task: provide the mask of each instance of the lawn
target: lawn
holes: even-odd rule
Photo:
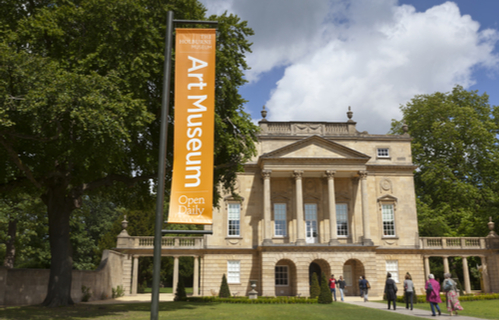
[[[480,300],[476,301],[465,301],[461,302],[461,304],[465,311],[459,311],[459,315],[475,317],[487,319],[499,319],[499,300]],[[420,303],[418,304],[414,304],[414,308],[426,310],[431,314],[430,303]],[[448,314],[446,303],[440,303],[439,306],[443,314]],[[397,303],[397,307],[405,308],[406,304],[404,303]],[[384,300],[383,303],[388,304]]]
[[[173,288],[171,287],[162,287],[164,288],[159,288],[159,292],[162,293],[173,293]],[[187,294],[192,294],[193,292],[193,288],[191,287],[186,287],[185,290]],[[152,288],[145,288],[144,293],[150,293],[152,292]]]
[[[237,319],[254,320],[260,319],[287,320],[293,319],[302,320],[308,320],[312,318],[316,320],[329,319],[343,320],[364,319],[376,320],[419,319],[415,317],[408,317],[383,311],[339,303],[324,305],[260,305],[207,303],[171,302],[160,303],[159,319],[178,320],[207,319],[234,320],[236,315]],[[0,319],[18,320],[35,319],[78,319],[87,320],[91,319],[106,320],[116,319],[139,320],[150,320],[150,304],[146,303],[136,304],[95,305],[85,304],[79,304],[71,307],[47,308],[37,306],[15,307],[0,309]]]

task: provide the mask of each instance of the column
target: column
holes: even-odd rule
[[[335,189],[334,184],[334,176],[337,171],[331,170],[325,172],[328,179],[328,186],[329,208],[330,232],[330,240],[329,244],[334,245],[338,244],[337,232],[336,209]]]
[[[264,180],[263,197],[264,201],[263,202],[264,208],[263,206],[264,214],[264,238],[263,245],[267,245],[272,244],[272,240],[271,217],[271,189],[270,184],[271,170],[262,170],[262,176]]]
[[[138,256],[133,256],[133,263],[132,282],[132,291],[131,293],[135,295],[136,293],[137,295],[138,279]]]
[[[467,294],[471,293],[470,279],[469,275],[469,271],[468,267],[467,258],[468,257],[464,256],[462,258],[463,269],[464,277],[464,284],[465,290]]]
[[[490,279],[489,279],[487,263],[486,258],[485,256],[481,256],[482,273],[482,277],[484,288],[485,293],[490,293]]]
[[[200,295],[203,296],[205,295],[204,290],[204,284],[203,286],[204,280],[204,270],[205,272],[204,265],[204,259],[203,255],[201,255],[199,261],[200,259]]]
[[[444,272],[446,273],[450,273],[449,266],[448,256],[444,256],[443,259]]]
[[[296,245],[305,245],[305,230],[304,217],[303,204],[302,183],[302,179],[303,171],[294,170],[293,174],[296,182],[296,202],[297,224],[297,238]]]
[[[194,256],[194,262],[193,287],[193,296],[198,296],[199,280],[199,263],[198,256]]]
[[[370,221],[368,205],[368,198],[367,175],[367,171],[359,171],[360,178],[361,182],[362,204],[363,227],[364,236],[363,239],[363,245],[373,245],[373,241],[371,240],[370,229]]]
[[[179,258],[178,256],[174,256],[174,262],[173,279],[173,291],[174,295],[176,293],[179,276]]]
[[[428,276],[430,273],[429,258],[428,256],[424,256],[424,271],[425,281],[427,281],[428,277]]]

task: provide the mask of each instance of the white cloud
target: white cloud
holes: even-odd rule
[[[391,118],[400,118],[399,105],[403,104],[416,94],[449,91],[456,83],[468,87],[474,83],[470,73],[478,66],[489,68],[498,67],[498,55],[492,51],[498,39],[497,32],[490,29],[479,32],[479,24],[466,15],[462,16],[456,4],[449,2],[433,7],[424,12],[416,12],[412,6],[405,5],[399,6],[396,0],[316,1],[312,7],[310,1],[261,0],[243,1],[220,0],[207,2],[210,11],[215,12],[224,8],[241,16],[255,31],[253,53],[247,57],[252,70],[247,76],[251,80],[257,81],[259,76],[275,67],[286,66],[284,76],[278,83],[266,105],[269,110],[268,120],[284,121],[295,120],[326,121],[346,121],[347,106],[352,106],[358,130],[373,133],[385,133],[389,130]]]

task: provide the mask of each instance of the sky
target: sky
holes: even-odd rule
[[[391,119],[401,120],[400,106],[405,104],[417,94],[431,94],[435,92],[450,92],[455,85],[490,95],[490,105],[499,105],[498,58],[499,0],[459,0],[453,1],[421,0],[201,0],[209,14],[234,13],[247,22],[256,34],[248,38],[252,44],[252,53],[247,53],[247,61],[251,69],[244,75],[249,82],[240,88],[240,92],[247,101],[245,108],[255,122],[261,120],[261,108],[266,105],[268,121],[320,121],[345,122],[349,105],[354,113],[353,120],[357,122],[357,130],[375,134],[386,134],[390,129]]]

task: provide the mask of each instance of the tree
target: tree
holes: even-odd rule
[[[184,280],[181,276],[177,284],[177,287],[175,293],[174,301],[184,301],[186,298],[186,292],[184,284]]]
[[[325,274],[323,273],[322,273],[320,289],[320,293],[318,297],[318,303],[326,304],[334,302],[333,301],[332,294],[330,289],[328,285],[328,281]]]
[[[230,290],[229,288],[225,274],[223,274],[223,275],[219,292],[219,297],[222,298],[230,298],[231,296]]]
[[[314,272],[312,275],[310,290],[310,297],[312,298],[316,298],[319,296],[320,292],[320,286],[318,280],[317,274]]]
[[[51,269],[48,293],[43,305],[52,306],[72,304],[70,293],[73,262],[70,243],[70,218],[75,209],[81,207],[83,196],[97,192],[114,196],[121,203],[151,201],[150,182],[156,175],[160,125],[158,119],[161,103],[163,54],[166,11],[173,10],[177,19],[205,20],[205,8],[196,0],[172,0],[167,3],[150,0],[17,1],[2,0],[0,21],[0,102],[0,191],[19,190],[41,198],[47,207],[51,253]],[[218,200],[218,185],[232,192],[235,173],[243,162],[255,153],[254,143],[257,128],[242,110],[244,101],[238,93],[238,87],[244,83],[243,72],[247,67],[244,57],[250,46],[246,38],[252,31],[234,15],[211,16],[220,22],[217,48],[216,93],[214,203]],[[168,152],[168,167],[172,162],[172,148]]]
[[[489,216],[493,216],[498,227],[498,106],[489,106],[487,93],[480,95],[475,91],[468,91],[457,85],[451,92],[418,95],[401,108],[403,119],[392,123],[392,132],[402,134],[402,124],[407,123],[409,133],[413,139],[412,147],[413,161],[418,167],[415,173],[415,183],[417,198],[417,208],[419,219],[420,236],[485,236],[488,232],[487,224]]]

